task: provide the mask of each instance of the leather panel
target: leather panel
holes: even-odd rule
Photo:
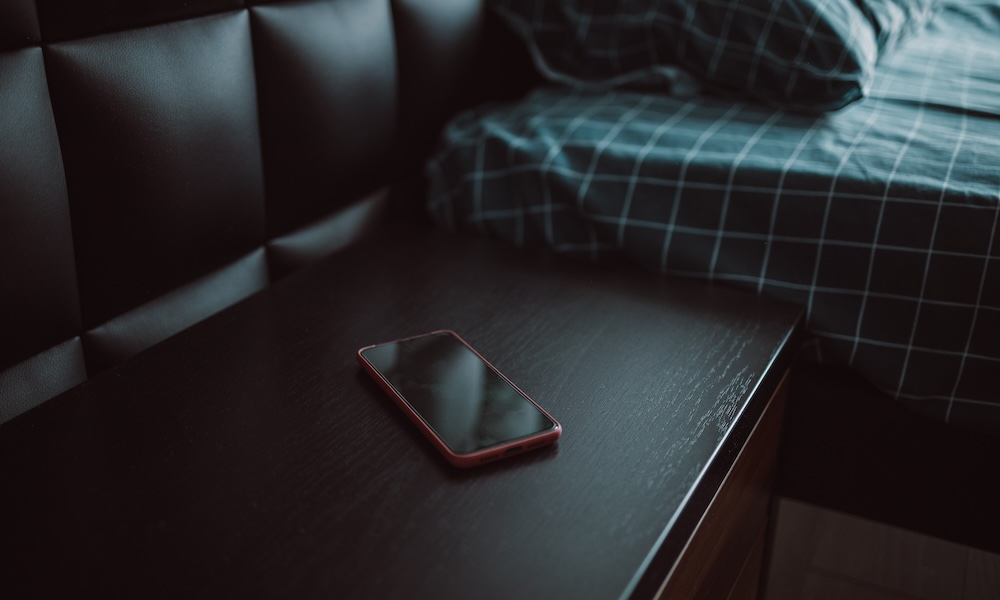
[[[396,51],[388,0],[339,0],[331,2],[307,1],[252,7],[251,11],[257,65],[267,193],[268,235],[272,237],[291,232],[379,187],[386,179],[386,164],[393,142],[396,107]]]
[[[92,328],[230,262],[264,244],[264,207],[254,78],[247,13],[237,12],[47,46],[46,62],[56,122],[60,131],[70,199],[84,327]]]
[[[241,8],[245,5],[242,0],[36,0],[43,33],[47,42],[60,41],[95,34],[151,25]]]
[[[34,0],[3,0],[0,4],[0,50],[14,48],[18,48],[38,43],[40,39],[38,20]]]
[[[0,424],[1,424],[84,381],[87,377],[80,337],[74,337],[5,370],[0,370],[0,390],[4,390],[0,402]]]
[[[93,375],[118,363],[184,329],[242,300],[267,286],[269,279],[263,247],[232,264],[159,297],[84,334],[84,345],[86,352],[88,370]]]
[[[459,107],[470,102],[477,92],[479,82],[475,66],[480,55],[479,45],[484,25],[485,0],[392,0],[397,30],[400,80],[400,140],[404,145],[398,150],[405,155],[402,159],[407,162],[422,160],[446,120]]]
[[[41,48],[28,48],[14,53],[0,54],[0,124],[2,135],[0,146],[0,258],[0,357],[0,369],[4,369],[79,334],[80,320],[68,201],[59,143],[49,101]]]
[[[383,187],[367,197],[318,221],[290,234],[271,240],[268,245],[268,255],[271,274],[273,279],[278,279],[308,264],[316,261],[358,240],[382,223],[388,209],[389,197],[389,187]]]
[[[390,203],[385,183],[394,177],[397,151],[411,135],[428,142],[449,109],[442,103],[456,91],[473,88],[464,69],[473,62],[482,0],[145,0],[0,0],[0,257],[0,311],[0,420],[38,403],[145,348],[351,242],[381,222]],[[404,113],[405,131],[399,133],[399,67],[415,71],[404,86],[414,108]]]

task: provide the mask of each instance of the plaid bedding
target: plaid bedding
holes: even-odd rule
[[[592,87],[629,86],[674,90],[689,89],[700,82],[734,94],[744,94],[785,107],[812,113],[840,108],[867,93],[876,61],[914,33],[922,30],[938,0],[615,0],[489,0],[489,6],[525,42],[540,72],[551,81]]]
[[[1000,431],[1000,132],[1000,1],[954,3],[943,8],[920,35],[879,65],[870,96],[834,113],[812,117],[752,103],[621,91],[596,92],[561,88],[541,88],[517,103],[480,108],[459,116],[449,127],[427,171],[431,184],[429,209],[437,223],[451,230],[475,230],[518,245],[546,245],[560,252],[594,258],[626,256],[655,270],[737,286],[806,307],[811,352],[819,360],[850,365],[907,406],[951,423]]]

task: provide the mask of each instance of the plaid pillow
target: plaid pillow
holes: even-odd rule
[[[552,81],[595,87],[631,86],[676,88],[686,72],[717,89],[740,92],[785,107],[813,112],[838,109],[866,94],[880,50],[894,47],[907,33],[924,25],[934,0],[491,0],[493,10],[525,41],[539,70]]]

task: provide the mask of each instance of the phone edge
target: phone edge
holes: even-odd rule
[[[562,436],[563,428],[561,423],[557,420],[459,335],[455,331],[448,329],[438,329],[429,332],[365,346],[357,350],[356,359],[362,368],[409,418],[447,461],[455,467],[466,468],[483,465],[505,458],[516,456],[554,444]],[[553,423],[553,427],[547,431],[508,441],[496,446],[466,454],[455,453],[409,403],[396,390],[391,384],[362,354],[365,350],[382,345],[396,343],[439,333],[445,333],[451,335],[470,350],[509,385]],[[515,452],[508,452],[527,442],[529,446]]]

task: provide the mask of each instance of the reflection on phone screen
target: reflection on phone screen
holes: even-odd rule
[[[452,335],[443,332],[369,348],[363,352],[365,357],[455,453],[465,454],[553,428],[554,423],[476,354]]]

